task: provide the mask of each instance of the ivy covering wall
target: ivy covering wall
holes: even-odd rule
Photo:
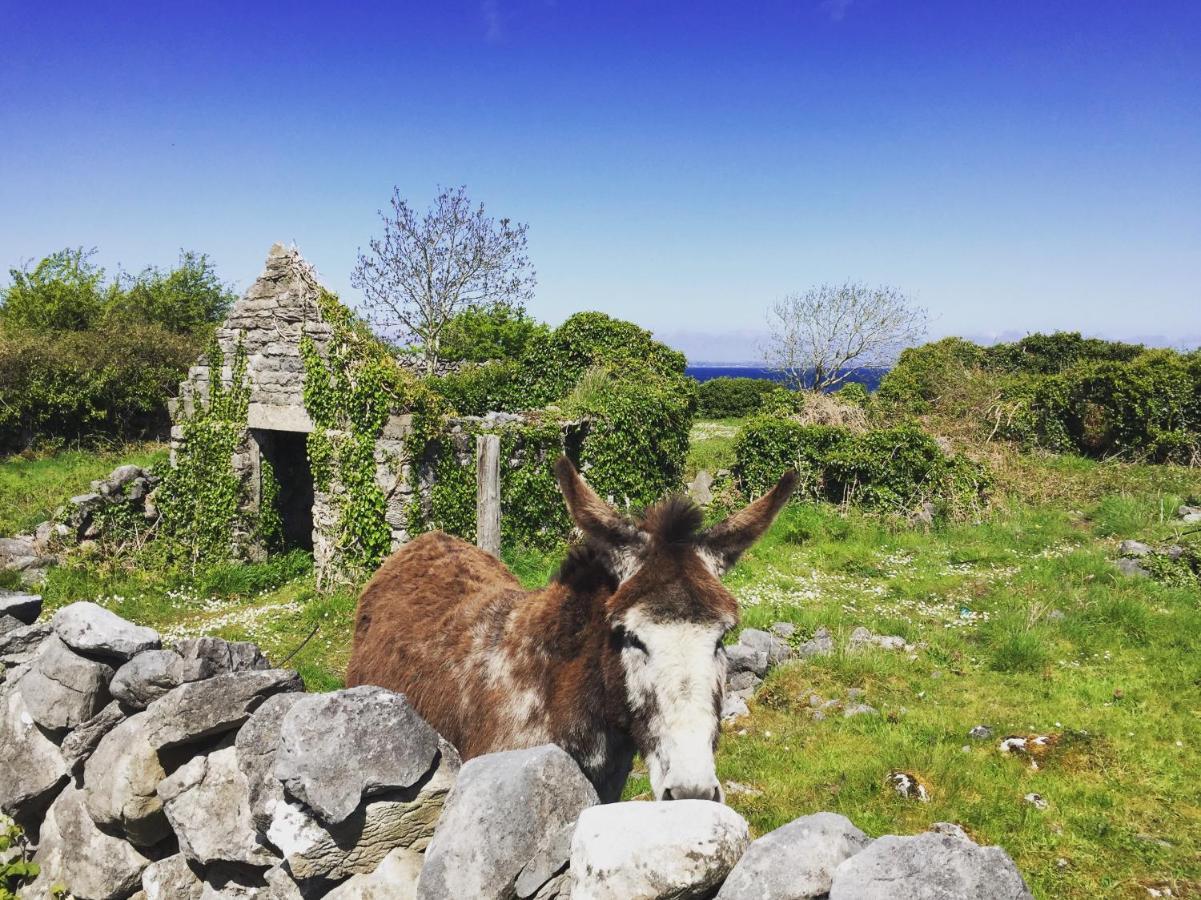
[[[597,313],[576,314],[555,330],[537,334],[518,358],[470,365],[443,377],[419,377],[407,368],[328,292],[320,299],[323,318],[332,328],[332,337],[321,344],[307,337],[302,343],[305,372],[305,404],[315,428],[308,438],[308,453],[317,489],[335,497],[339,507],[337,551],[352,566],[370,570],[389,552],[392,532],[385,519],[387,501],[377,482],[380,465],[409,480],[414,488],[405,527],[408,536],[436,528],[472,541],[475,535],[475,437],[483,432],[501,436],[502,535],[505,545],[551,547],[567,535],[570,524],[553,476],[553,461],[564,452],[574,459],[597,490],[620,506],[636,510],[680,485],[695,405],[695,384],[684,375],[684,356],[660,344],[643,328]],[[381,439],[390,416],[408,416],[406,436],[397,458],[381,460]],[[518,420],[479,418],[487,412],[522,413]]]

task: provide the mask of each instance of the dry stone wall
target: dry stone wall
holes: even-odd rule
[[[816,812],[752,841],[747,821],[724,804],[705,801],[598,803],[596,792],[569,755],[552,745],[486,755],[466,762],[396,693],[368,685],[326,694],[306,694],[296,673],[273,667],[254,645],[199,637],[165,648],[159,635],[88,602],[72,604],[42,622],[38,597],[0,595],[0,638],[0,809],[27,829],[25,852],[42,868],[36,881],[19,889],[22,899],[68,895],[85,900],[220,900],[224,898],[390,900],[701,900],[880,900],[904,896],[951,900],[967,897],[1027,900],[1031,895],[1004,850],[976,845],[958,826],[943,823],[925,835],[871,839],[841,815]],[[762,631],[747,638],[745,656],[756,670],[784,660],[783,649]]]

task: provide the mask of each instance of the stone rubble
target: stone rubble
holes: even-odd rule
[[[12,851],[42,867],[37,880],[19,889],[22,900],[44,900],[58,884],[79,900],[315,900],[440,900],[451,897],[511,900],[659,900],[823,897],[867,899],[904,895],[945,900],[971,895],[1023,900],[1030,896],[1011,861],[1000,848],[977,846],[957,825],[942,823],[925,835],[870,840],[843,817],[827,812],[804,816],[751,843],[746,821],[729,807],[709,801],[598,804],[596,793],[571,757],[554,745],[477,757],[463,765],[455,749],[414,712],[403,696],[372,686],[309,696],[293,672],[273,668],[255,647],[207,638],[160,650],[158,636],[87,603],[65,607],[50,624],[21,624],[24,634],[6,647],[7,678],[0,686],[0,809],[38,838]],[[760,657],[789,665],[796,630],[751,631],[743,645],[756,668]],[[925,793],[917,777],[897,772],[888,783],[902,794]],[[729,796],[760,797],[757,788],[726,782]],[[759,676],[743,668],[740,691],[753,691]],[[862,702],[863,692],[850,689],[847,704]],[[834,703],[815,696],[814,709]]]

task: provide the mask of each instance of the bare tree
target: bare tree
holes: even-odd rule
[[[769,339],[763,349],[766,366],[783,373],[793,387],[827,391],[847,379],[855,368],[890,365],[902,349],[915,343],[925,335],[928,316],[925,309],[914,305],[899,290],[885,286],[871,288],[862,283],[848,282],[842,285],[821,285],[802,294],[789,295],[774,304],[768,312]]]
[[[427,371],[433,374],[440,356],[442,334],[448,322],[461,311],[488,305],[521,306],[532,296],[536,276],[526,252],[526,225],[486,216],[483,204],[473,208],[464,187],[442,190],[428,211],[421,217],[394,188],[390,211],[379,211],[384,225],[383,237],[370,240],[370,253],[359,252],[350,282],[363,291],[367,321],[384,337],[416,341]]]

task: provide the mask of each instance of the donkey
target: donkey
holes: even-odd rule
[[[556,743],[574,757],[605,803],[619,799],[637,751],[645,760],[656,799],[723,799],[714,764],[726,667],[723,637],[738,621],[737,603],[718,579],[770,525],[793,491],[797,475],[789,471],[767,495],[705,532],[699,507],[682,497],[660,501],[637,522],[626,519],[594,493],[564,456],[554,469],[570,515],[583,536],[546,588],[527,592],[505,565],[484,551],[443,533],[428,533],[405,545],[382,564],[359,598],[347,685],[373,684],[404,693],[418,712],[468,759],[486,753]]]

